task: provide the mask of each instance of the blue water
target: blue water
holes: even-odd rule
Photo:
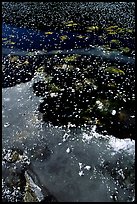
[[[2,28],[2,38],[4,38],[13,39],[11,40],[17,43],[14,46],[14,48],[18,49],[29,50],[33,49],[36,50],[40,50],[44,49],[49,50],[61,48],[61,49],[65,49],[66,47],[69,49],[73,48],[75,45],[76,42],[78,46],[85,47],[89,45],[89,43],[94,36],[94,40],[97,41],[97,37],[92,34],[86,34],[83,36],[87,37],[91,37],[86,41],[84,41],[77,38],[76,36],[80,34],[76,33],[65,31],[53,32],[52,34],[47,34],[46,36],[45,32],[39,31],[38,31],[31,29],[21,28],[5,24],[6,23],[3,23]],[[60,38],[60,36],[63,36],[66,35],[68,36],[68,39],[64,41],[63,42]],[[3,47],[5,48],[8,46],[3,44]],[[14,35],[14,37],[9,37],[12,35]],[[12,46],[8,45],[10,49],[10,47]],[[45,31],[48,32],[49,30]],[[74,42],[75,40],[75,44]]]
[[[107,52],[103,49],[102,48],[102,43],[98,38],[98,36],[92,33],[89,34],[87,33],[83,35],[88,39],[85,40],[77,38],[80,34],[76,32],[60,31],[56,31],[51,34],[45,34],[45,32],[33,30],[33,29],[20,28],[3,23],[2,28],[2,36],[3,40],[2,47],[2,53],[5,54],[11,54],[11,53],[22,56],[27,55],[29,51],[41,51],[40,55],[52,55],[59,54],[57,55],[72,54],[76,54],[92,56],[97,57],[101,57],[101,58],[122,63],[135,64],[135,59],[122,54],[118,51],[111,51]],[[68,38],[69,39],[63,41],[59,38],[62,36],[67,36]],[[6,44],[4,43],[9,40],[15,43],[14,45],[10,44],[10,42]],[[60,53],[56,53],[59,49]],[[129,44],[128,40],[126,44]],[[3,38],[7,38],[6,40]]]

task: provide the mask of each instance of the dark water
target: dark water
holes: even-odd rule
[[[46,186],[57,199],[59,201],[63,202],[67,201],[74,202],[95,202],[100,201],[109,202],[127,202],[134,201],[135,197],[134,186],[134,171],[135,149],[135,141],[128,139],[117,139],[112,135],[106,135],[104,136],[96,132],[96,126],[92,126],[87,129],[85,127],[73,128],[70,123],[69,128],[48,125],[42,121],[40,113],[38,111],[38,107],[42,99],[35,96],[33,92],[32,86],[34,79],[29,82],[20,84],[10,88],[4,88],[2,91],[2,132],[3,132],[2,143],[3,148],[9,149],[15,147],[26,151],[30,159],[33,170],[40,180],[41,185]],[[59,33],[56,32],[50,35],[45,36],[44,33],[22,28],[18,28],[3,24],[3,38],[12,38],[14,45],[3,44],[2,48],[5,53],[9,54],[9,52],[14,51],[18,54],[22,55],[31,51],[39,50],[43,52],[48,51],[49,54],[55,54],[52,50],[61,49],[63,54],[66,54],[65,48],[69,49],[74,48],[74,39],[73,33],[69,33],[65,32]],[[90,55],[99,55],[105,53],[99,48],[95,49],[85,50]],[[114,59],[118,55],[120,60],[124,60],[133,63],[133,59],[124,58],[116,52],[109,56]],[[70,41],[66,42],[66,44],[62,44],[58,38],[61,35],[65,35],[69,35]],[[82,54],[84,49],[87,48],[85,44],[80,42],[81,49],[77,49],[77,53]],[[89,49],[89,41],[93,40],[93,45],[98,43],[97,36],[94,40],[92,35],[87,43]],[[53,41],[50,40],[52,35]],[[73,53],[74,49],[69,53]],[[13,37],[9,35],[15,35]],[[47,149],[49,150],[47,154]]]
[[[125,201],[125,202],[134,200],[134,184],[130,182],[134,177],[135,142],[128,139],[117,139],[110,135],[104,136],[95,132],[96,126],[89,128],[91,129],[81,128],[76,129],[74,128],[70,128],[66,129],[62,127],[49,126],[43,123],[37,110],[39,103],[39,98],[33,95],[32,88],[32,82],[27,82],[27,83],[14,86],[16,87],[7,88],[2,90],[2,100],[3,110],[2,129],[3,135],[2,142],[3,148],[9,149],[15,147],[26,151],[31,161],[33,170],[38,177],[42,185],[47,187],[54,196],[60,201],[67,201],[78,202],[83,201],[87,202],[89,201],[94,202],[99,201],[103,202],[114,201],[114,196],[117,201],[121,202]],[[48,147],[49,153],[44,153]]]
[[[12,25],[3,24],[2,27],[2,37],[3,39],[7,38],[7,40],[3,40],[2,49],[3,56],[12,53],[10,54],[24,56],[30,54],[27,52],[32,51],[32,55],[53,55],[58,54],[56,55],[73,54],[77,54],[90,56],[99,57],[106,59],[110,61],[115,61],[121,63],[135,64],[135,59],[131,57],[126,56],[117,51],[107,51],[101,47],[103,45],[101,41],[99,40],[98,36],[91,33],[90,34],[86,34],[83,36],[89,38],[85,41],[78,39],[77,36],[80,36],[80,33],[74,32],[76,33],[66,31],[58,32],[50,32],[53,34],[47,34],[47,35],[43,32],[24,28],[20,28],[11,26]],[[60,38],[62,36],[67,36],[67,40],[65,40],[65,44]],[[8,40],[15,43],[14,45],[9,42],[9,44],[4,42],[8,41]],[[126,46],[127,42],[125,39],[124,43]],[[78,48],[74,48],[76,43]],[[129,42],[128,45],[129,47]]]
[[[77,44],[78,42],[78,46],[85,47],[86,47],[90,44],[89,42],[94,38],[94,41],[92,42],[96,43],[99,42],[96,36],[95,38],[94,35],[90,35],[90,37],[87,41],[87,42],[82,41],[75,37],[80,33],[74,32],[76,33],[65,31],[53,31],[52,34],[46,34],[43,32],[30,29],[14,27],[10,25],[8,25],[4,23],[2,26],[2,37],[5,38],[11,39],[16,43],[14,46],[16,49],[25,50],[25,51],[30,50],[40,50],[44,49],[50,51],[48,50],[57,49],[65,49],[66,47],[69,49],[73,48],[75,46],[74,39]],[[60,37],[63,36],[66,35],[68,36],[68,41],[67,39],[64,44]],[[3,43],[3,48],[7,48],[8,47],[10,48],[11,45],[4,45]],[[89,36],[88,34],[84,36],[87,37]]]

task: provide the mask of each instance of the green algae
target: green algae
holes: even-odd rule
[[[125,72],[120,69],[119,69],[115,67],[108,67],[104,70],[106,71],[113,74],[125,74]]]
[[[79,55],[71,55],[73,56],[68,56],[64,58],[65,63],[66,62],[70,62],[77,61],[77,59]]]
[[[54,84],[56,83],[51,83],[53,84],[49,84],[48,87],[50,91],[55,93],[59,92],[60,89],[61,88],[56,85]]]
[[[49,32],[45,32],[46,35],[50,35],[54,33],[50,31]]]
[[[68,36],[66,35],[62,35],[64,36],[60,36],[60,39],[63,41],[68,39]]]
[[[129,54],[131,50],[131,49],[127,47],[123,47],[119,49],[125,54]]]
[[[71,27],[79,25],[78,24],[72,21],[67,21],[69,22],[65,22],[65,26],[67,27]]]
[[[86,38],[84,37],[86,36],[78,35],[75,37],[81,39]]]
[[[97,26],[89,26],[88,25],[87,30],[94,31],[98,31],[99,29],[99,27]]]
[[[45,68],[46,67],[42,66],[38,68],[37,71],[37,72],[42,73],[44,73],[45,69]]]
[[[119,45],[120,43],[120,41],[116,39],[113,39],[109,42],[111,43],[115,43],[113,44]]]

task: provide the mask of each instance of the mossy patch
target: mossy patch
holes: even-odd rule
[[[3,41],[6,41],[8,39],[6,38],[2,38]]]
[[[115,67],[108,67],[104,70],[106,71],[113,74],[125,74],[125,72],[120,69],[119,69]]]
[[[37,72],[42,73],[45,71],[45,67],[43,66],[42,66],[38,68],[37,71]]]
[[[84,37],[86,36],[78,35],[75,37],[81,39],[86,38]]]
[[[131,49],[127,47],[123,47],[119,49],[125,54],[129,54],[131,50]]]
[[[60,36],[60,39],[63,41],[68,39],[68,36],[66,35],[62,36]]]
[[[108,31],[108,34],[111,35],[116,35],[118,33],[115,31]]]
[[[66,27],[70,27],[77,26],[79,24],[73,22],[65,24]]]
[[[113,39],[109,42],[117,45],[121,44],[120,43],[120,41],[116,39]]]
[[[98,31],[99,29],[99,27],[97,26],[88,26],[87,29],[89,31]]]
[[[10,44],[12,45],[16,44],[16,42],[11,41]]]
[[[47,75],[43,78],[44,82],[49,83],[52,81],[53,77],[49,75],[47,77]]]
[[[55,93],[59,92],[60,89],[61,88],[56,85],[54,84],[56,83],[51,83],[53,84],[49,84],[48,87],[51,92]]]
[[[116,49],[120,47],[121,44],[120,40],[116,39],[112,39],[110,42],[110,46],[112,49]]]
[[[130,33],[134,33],[134,30],[132,29],[126,29],[126,32]]]
[[[69,24],[74,23],[72,19],[71,21],[64,22],[64,24]]]
[[[112,88],[116,88],[117,84],[116,86],[116,83],[108,83],[108,87]]]
[[[49,32],[45,32],[46,35],[50,35],[54,33],[50,31]]]
[[[112,25],[114,26],[110,26],[105,29],[107,30],[114,30],[118,29],[118,26],[116,25]]]
[[[117,31],[117,33],[122,34],[126,33],[125,32],[125,29],[123,28],[118,28]]]
[[[115,26],[110,26],[106,28],[105,29],[106,32],[110,35],[115,35],[119,33],[124,33],[125,32],[123,28],[117,27],[119,26],[113,25]]]
[[[70,62],[77,61],[77,59],[79,55],[70,55],[72,56],[68,56],[64,58],[65,63],[66,62]]]
[[[20,58],[17,56],[11,56],[10,58],[10,62],[15,62]]]

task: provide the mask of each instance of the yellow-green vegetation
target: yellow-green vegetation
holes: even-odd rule
[[[113,74],[125,74],[125,72],[120,69],[117,68],[112,66],[113,67],[108,67],[104,70],[106,71]]]
[[[77,37],[77,38],[81,39],[85,38],[85,36],[79,35],[75,37]]]
[[[68,39],[68,36],[66,35],[62,36],[60,36],[60,39],[63,41]]]
[[[13,151],[11,157],[10,161],[13,162],[17,162],[15,161],[19,160],[19,155],[17,151]]]
[[[65,25],[68,27],[71,27],[79,25],[76,23],[70,23]]]
[[[28,59],[27,61],[26,59],[22,64],[28,65],[29,63]]]
[[[10,58],[10,62],[15,62],[20,58],[17,56],[11,56]]]
[[[91,79],[85,78],[84,81],[85,86],[86,85],[90,85],[94,83],[93,82]]]
[[[106,40],[106,35],[104,33],[103,35],[99,35],[98,38],[101,40]]]
[[[43,73],[45,69],[44,66],[42,66],[38,68],[37,71],[37,72],[42,73]]]
[[[116,39],[113,39],[109,42],[117,45],[121,44],[120,43],[120,41]]]
[[[97,118],[95,122],[96,124],[97,125],[102,125],[102,122],[98,119]]]
[[[49,75],[45,75],[43,79],[46,83],[50,83],[51,82],[53,77]]]
[[[135,32],[134,31],[133,29],[126,29],[126,32],[131,33]]]
[[[121,28],[115,25],[114,26],[110,26],[106,28],[105,29],[107,33],[111,35],[120,34],[131,33],[131,34],[135,31],[133,29],[125,28]]]
[[[117,27],[119,26],[113,25],[115,26],[110,26],[104,29],[106,30],[108,34],[113,35],[114,35],[122,31],[123,31],[122,28]]]
[[[71,27],[79,25],[78,24],[73,22],[73,20],[63,23],[66,25],[64,26]]]
[[[64,24],[74,23],[72,19],[71,21],[64,22]]]
[[[46,35],[50,35],[54,33],[52,32],[48,31],[50,32],[45,32]]]
[[[31,184],[30,179],[27,173],[25,173],[26,184],[25,187],[25,191],[23,199],[24,202],[38,202],[37,195],[36,197],[35,191],[32,187],[32,182]]]
[[[3,41],[7,40],[7,38],[2,38]]]
[[[28,65],[30,63],[28,62],[30,61],[26,60],[23,62],[18,59],[16,61],[16,58],[10,59],[13,60],[11,61],[15,63],[15,67],[14,65],[13,68],[17,68],[17,69],[21,67],[23,65]]]
[[[76,61],[79,55],[71,55],[73,56],[68,56],[64,58],[64,61],[67,62],[71,62]]]
[[[114,30],[118,29],[118,26],[116,25],[112,26],[110,26],[106,28],[107,31]]]
[[[92,107],[87,108],[87,110],[85,110],[85,114],[87,114],[87,115],[92,113],[93,109],[94,106],[90,106]]]
[[[16,42],[11,41],[10,44],[12,45],[16,44]]]
[[[112,88],[116,88],[116,83],[108,83],[108,87]]]
[[[118,33],[115,31],[109,31],[108,34],[111,35],[116,35]]]
[[[119,49],[124,53],[127,54],[131,51],[130,48],[126,47],[123,47]]]
[[[83,116],[80,118],[86,122],[92,122],[90,117],[84,116]]]
[[[54,84],[56,83],[51,83],[53,84],[49,84],[48,87],[50,90],[50,91],[55,93],[59,91],[60,89],[61,88],[56,85]]]
[[[107,50],[111,50],[110,46],[107,44],[102,46],[105,50],[109,51]]]
[[[125,33],[125,29],[123,28],[118,28],[117,31],[117,33],[121,34]]]
[[[120,41],[116,39],[112,39],[110,42],[110,47],[117,48],[119,48],[121,43]]]
[[[88,32],[97,31],[99,30],[99,27],[97,26],[91,26],[87,27],[87,30]]]
[[[8,40],[2,43],[7,44],[13,45],[17,43],[16,42],[12,42],[11,40]]]

